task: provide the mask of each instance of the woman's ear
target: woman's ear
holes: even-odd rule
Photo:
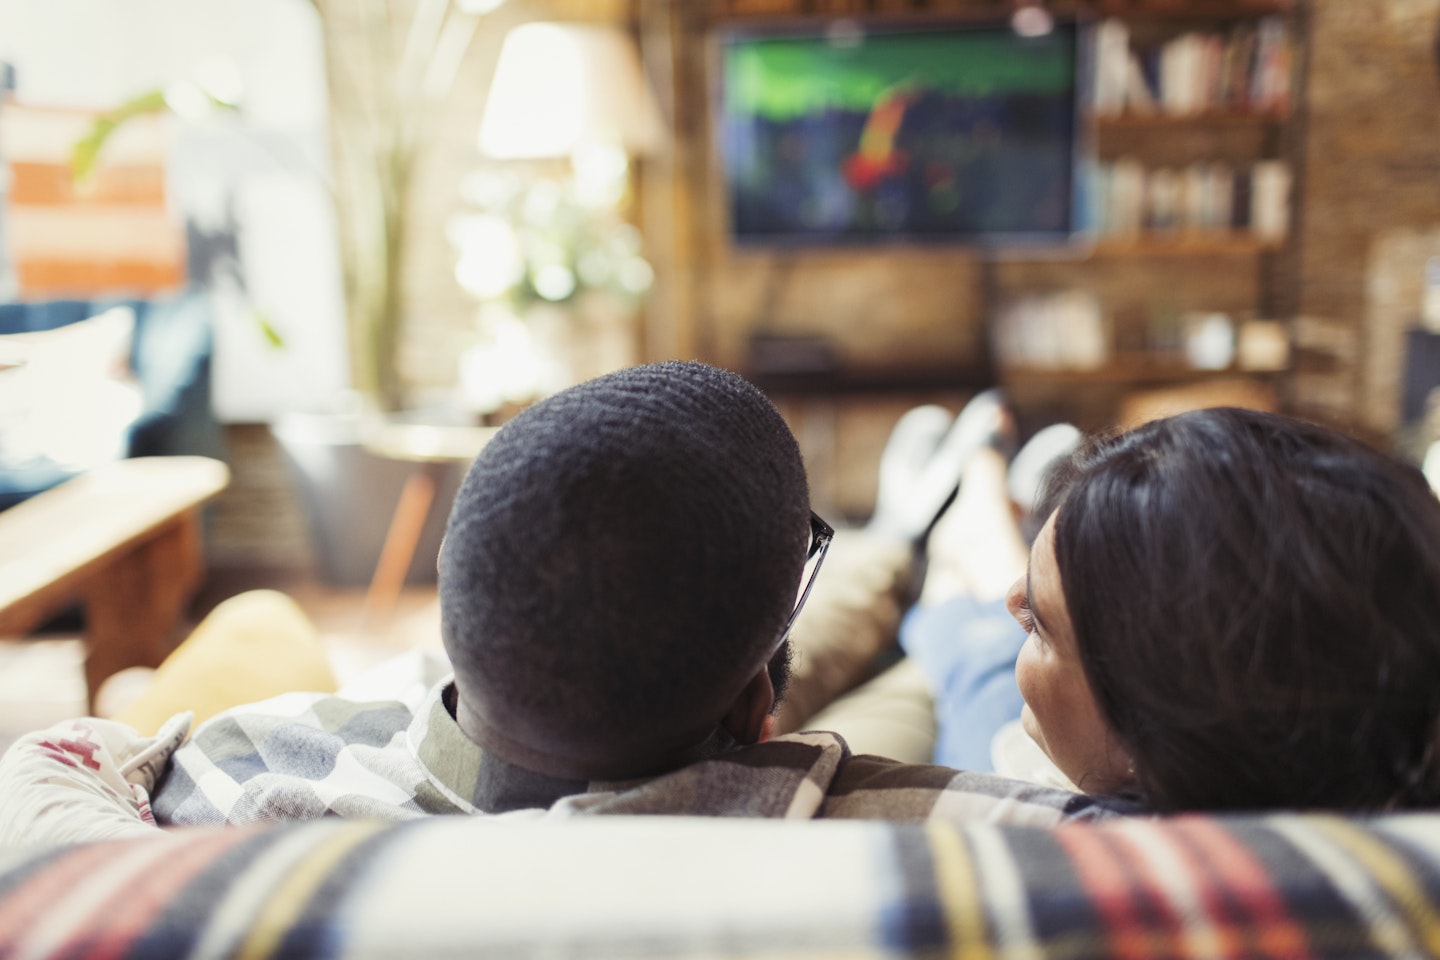
[[[772,727],[768,724],[774,707],[774,690],[767,668],[762,666],[746,685],[721,720],[721,726],[741,745],[755,744],[767,739]]]

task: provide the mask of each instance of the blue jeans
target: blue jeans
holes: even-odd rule
[[[937,764],[985,773],[992,770],[991,741],[999,728],[1019,717],[1023,702],[1015,682],[1015,664],[1026,635],[1006,609],[1003,601],[981,602],[967,596],[958,596],[935,607],[913,607],[901,623],[899,634],[900,645],[917,664],[933,696],[938,724],[938,736],[934,760]]]

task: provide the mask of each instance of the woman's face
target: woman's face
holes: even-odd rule
[[[1008,609],[1028,634],[1016,665],[1016,680],[1025,703],[1021,716],[1023,729],[1079,789],[1093,793],[1119,793],[1132,783],[1134,777],[1129,755],[1103,718],[1083,670],[1063,590],[1054,548],[1055,513],[1051,515],[1033,544],[1027,574],[1010,587],[1006,599]]]

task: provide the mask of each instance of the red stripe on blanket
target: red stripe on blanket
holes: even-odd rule
[[[1230,908],[1222,891],[1223,884],[1220,877],[1185,841],[1183,836],[1167,827],[1159,827],[1141,832],[1127,832],[1126,837],[1139,858],[1163,852],[1178,862],[1182,869],[1171,881],[1178,879],[1192,896],[1203,915],[1199,921],[1202,929],[1214,938],[1214,942],[1205,944],[1199,952],[1207,956],[1220,956],[1229,958],[1250,957],[1253,938],[1246,938],[1244,924]],[[1158,861],[1150,866],[1153,871],[1164,870]]]
[[[0,901],[0,956],[9,956],[18,952],[17,945],[28,931],[35,918],[64,899],[65,893],[83,878],[108,861],[113,854],[113,844],[87,844],[61,856],[39,871]]]
[[[1177,952],[1179,921],[1169,901],[1144,872],[1136,871],[1135,858],[1126,856],[1117,846],[1116,839],[1106,830],[1091,825],[1070,828],[1062,827],[1055,831],[1056,838],[1070,857],[1081,884],[1104,925],[1109,945],[1106,954],[1122,960],[1146,960],[1158,956],[1174,956]]]
[[[1219,824],[1203,818],[1182,818],[1171,822],[1177,833],[1190,842],[1184,845],[1188,854],[1211,871],[1248,916],[1239,929],[1255,931],[1241,946],[1240,955],[1253,956],[1257,950],[1263,955],[1288,960],[1307,960],[1313,956],[1305,929],[1290,916],[1284,900],[1265,865],[1242,843]],[[1217,916],[1223,906],[1214,910]]]
[[[164,868],[156,871],[137,871],[131,882],[115,884],[112,893],[96,904],[89,917],[75,925],[74,943],[87,945],[88,949],[72,956],[86,960],[113,960],[126,954],[133,943],[149,929],[153,921],[195,877],[226,852],[255,833],[253,829],[226,829],[196,832],[165,858]]]

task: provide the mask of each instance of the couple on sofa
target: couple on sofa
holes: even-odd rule
[[[1124,812],[1280,807],[1373,810],[1433,805],[1440,790],[1440,506],[1417,472],[1326,430],[1267,414],[1214,409],[1157,422],[1081,452],[1051,485],[1025,575],[1007,593],[1024,729],[1080,793],[978,773],[853,755],[839,736],[817,731],[773,736],[792,664],[791,626],[821,570],[832,532],[811,511],[795,440],[766,398],[738,377],[699,364],[669,363],[623,371],[563,392],[517,416],[478,457],[454,505],[440,559],[443,640],[456,672],[418,707],[298,695],[220,715],[183,746],[187,720],[178,717],[152,739],[103,721],[78,721],[20,740],[0,764],[0,840],[76,839],[151,831],[156,824],[352,815],[403,818],[431,813],[652,813],[913,819],[935,816],[1035,823]],[[993,579],[1025,547],[1012,541],[993,564],[940,560],[931,581],[965,581],[966,609],[920,600],[941,659],[928,681],[936,693],[943,738],[987,740],[1003,710],[975,719],[966,656],[968,627],[993,610]],[[968,534],[972,503],[1003,468],[977,454],[947,520]],[[801,643],[798,678],[824,687],[829,654]]]

